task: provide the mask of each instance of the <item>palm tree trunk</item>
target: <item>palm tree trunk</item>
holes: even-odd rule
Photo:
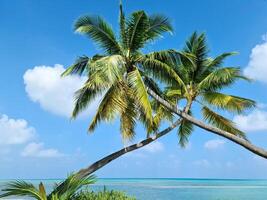
[[[206,130],[223,137],[228,139],[237,144],[240,145],[250,151],[264,158],[267,158],[267,151],[262,148],[258,147],[243,139],[226,131],[224,131],[218,128],[206,124],[199,120],[194,118],[176,107],[172,105],[165,100],[163,99],[150,89],[148,89],[148,93],[160,103],[171,111],[183,118],[189,121],[199,127]]]
[[[85,177],[91,174],[99,169],[103,167],[107,164],[121,156],[125,154],[143,147],[151,143],[161,137],[165,135],[171,131],[180,124],[181,120],[182,119],[179,119],[172,124],[172,125],[158,133],[153,137],[150,137],[138,143],[128,146],[117,151],[99,160],[86,168],[82,169],[81,170],[77,172],[77,175],[81,177]]]
[[[79,177],[82,178],[87,176],[93,173],[99,169],[103,167],[107,164],[125,154],[143,147],[151,143],[156,140],[165,135],[171,131],[175,128],[181,123],[182,119],[180,118],[172,124],[172,125],[158,133],[153,137],[150,137],[138,143],[128,146],[117,151],[103,158],[92,164],[86,168],[80,170],[75,174]],[[63,182],[57,186],[49,196],[50,198],[52,194],[53,193],[57,193],[58,190],[59,192],[63,186],[64,188],[64,183],[66,182]]]

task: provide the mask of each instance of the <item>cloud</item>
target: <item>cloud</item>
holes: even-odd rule
[[[56,157],[60,157],[65,156],[58,151],[58,150],[51,148],[45,149],[43,143],[38,143],[32,142],[26,146],[21,154],[22,156],[27,157],[43,157],[47,158]]]
[[[70,117],[74,106],[74,93],[83,85],[87,78],[74,75],[62,78],[61,75],[65,70],[62,65],[57,64],[53,67],[49,66],[36,66],[32,69],[28,69],[23,76],[25,85],[25,89],[29,97],[32,101],[37,103],[45,110],[50,112],[61,116]],[[97,103],[92,103],[86,113],[89,113],[95,110]]]
[[[260,131],[267,130],[267,112],[259,110],[260,109],[256,109],[247,115],[238,115],[233,118],[233,120],[241,130],[246,131]]]
[[[21,154],[22,156],[27,157],[59,157],[64,155],[58,151],[58,150],[50,148],[51,149],[45,149],[43,143],[40,143],[34,142],[38,136],[36,133],[35,129],[33,127],[29,126],[27,121],[23,119],[14,119],[10,118],[6,115],[2,115],[1,117],[0,115],[0,141],[1,153],[0,155],[6,155],[12,151],[20,151],[20,147],[22,144],[24,148]]]
[[[211,150],[221,148],[225,143],[225,141],[221,139],[213,139],[215,140],[210,140],[205,143],[204,146],[205,148]]]
[[[267,74],[267,42],[266,37],[267,39],[267,34],[262,37],[264,41],[263,43],[257,45],[253,48],[251,53],[249,62],[247,66],[244,70],[244,75],[245,75],[251,78],[262,82],[267,83],[267,78],[266,80]]]
[[[155,153],[160,152],[164,150],[164,146],[161,142],[157,141],[156,141],[152,143],[144,147],[143,146],[143,151],[145,151],[151,153]]]
[[[24,144],[27,142],[28,142],[34,138],[35,136],[35,130],[34,128],[29,126],[26,120],[22,119],[14,119],[10,118],[6,115],[2,115],[0,118],[0,145],[7,145]]]

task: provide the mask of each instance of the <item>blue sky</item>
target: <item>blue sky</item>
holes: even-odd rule
[[[54,178],[65,177],[67,173],[71,172],[86,166],[104,156],[123,147],[119,132],[118,121],[111,124],[101,124],[94,134],[88,135],[86,129],[96,105],[91,106],[80,118],[72,122],[68,117],[72,107],[72,95],[75,90],[80,87],[84,78],[72,77],[62,80],[58,75],[80,55],[93,55],[99,50],[90,40],[73,32],[73,22],[80,16],[84,14],[98,14],[107,19],[116,30],[118,19],[118,0],[107,1],[101,0],[52,1],[18,0],[0,0],[1,41],[0,56],[1,73],[0,78],[0,178]],[[267,0],[229,0],[221,1],[205,0],[201,1],[149,0],[140,1],[124,0],[124,8],[127,13],[142,9],[150,13],[161,13],[171,18],[176,32],[172,35],[168,35],[149,47],[147,51],[172,48],[182,48],[185,40],[193,31],[206,32],[212,56],[227,51],[238,51],[240,55],[230,58],[225,64],[229,66],[240,66],[245,74],[255,79],[253,83],[240,82],[226,92],[255,99],[259,104],[257,108],[247,112],[241,116],[231,116],[248,135],[249,139],[257,145],[267,148],[267,110],[266,106],[267,72],[267,11]],[[178,146],[178,142],[175,131],[145,149],[125,156],[113,162],[96,173],[100,177],[178,177],[233,178],[267,178],[267,161],[260,158],[232,143],[209,133],[196,128],[186,149],[182,149]],[[142,127],[137,127],[136,142],[146,136]]]

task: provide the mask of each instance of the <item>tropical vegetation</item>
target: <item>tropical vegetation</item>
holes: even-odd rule
[[[64,181],[60,183],[56,183],[52,192],[48,193],[42,181],[37,187],[30,182],[20,181],[13,181],[7,184],[3,190],[4,193],[0,195],[0,198],[8,197],[13,196],[22,197],[26,197],[38,200],[136,200],[132,197],[128,197],[125,193],[119,191],[107,190],[104,186],[104,190],[96,192],[92,191],[87,187],[96,182],[95,176],[90,176],[81,178],[76,175],[72,174]],[[58,189],[58,184],[63,184],[63,186]]]
[[[14,181],[7,183],[4,189],[2,189],[3,194],[0,195],[0,198],[8,197],[10,196],[25,197],[29,197],[38,200],[73,200],[77,198],[77,195],[81,188],[89,185],[95,183],[95,177],[92,175],[87,177],[83,177],[81,178],[74,174],[68,176],[67,179],[60,183],[58,184],[56,183],[54,187],[54,190],[50,193],[47,192],[45,187],[43,183],[41,182],[37,188],[34,184],[22,180]],[[61,186],[59,190],[58,185],[60,184]]]

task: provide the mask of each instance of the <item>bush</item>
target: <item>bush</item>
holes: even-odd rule
[[[117,191],[111,190],[110,191],[105,189],[104,190],[99,192],[87,191],[83,191],[77,194],[75,198],[73,199],[78,200],[136,200],[135,198],[127,196],[124,192]]]

